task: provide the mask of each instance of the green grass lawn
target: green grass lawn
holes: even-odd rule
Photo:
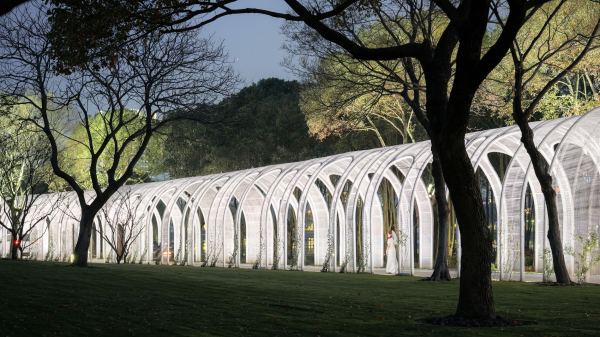
[[[108,335],[112,336],[237,335],[266,336],[302,336],[361,335],[365,336],[412,335],[575,336],[600,334],[600,286],[544,287],[529,283],[509,282],[494,282],[496,310],[499,315],[510,319],[536,321],[535,325],[499,328],[479,328],[445,327],[421,323],[418,319],[431,316],[445,316],[453,313],[457,302],[458,282],[435,283],[418,282],[418,278],[362,274],[351,274],[165,266],[98,264],[86,269],[66,267],[63,263],[0,260],[1,287],[0,294],[0,336]]]

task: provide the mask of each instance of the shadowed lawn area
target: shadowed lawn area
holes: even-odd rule
[[[534,321],[535,325],[499,328],[464,328],[429,325],[415,320],[430,316],[446,316],[454,312],[458,295],[458,282],[437,283],[417,282],[418,278],[360,274],[349,274],[167,266],[96,264],[87,269],[69,268],[62,263],[0,260],[0,271],[2,286],[0,293],[0,331],[3,336],[100,335],[114,336],[137,335],[167,336],[174,335],[209,335],[296,336],[361,335],[380,336],[405,334],[418,335],[568,336],[597,335],[600,331],[600,286],[544,287],[529,283],[509,282],[495,282],[494,289],[497,313],[505,318]]]

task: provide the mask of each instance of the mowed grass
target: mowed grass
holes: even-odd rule
[[[349,274],[170,266],[98,264],[86,269],[67,267],[62,263],[0,260],[0,335],[5,336],[135,336],[190,336],[209,335],[232,336],[357,336],[428,335],[463,336],[478,335],[503,336],[567,336],[600,335],[600,286],[544,287],[530,283],[494,282],[494,292],[497,313],[503,317],[518,320],[536,321],[535,325],[499,328],[473,328],[436,326],[420,322],[419,318],[451,315],[456,307],[459,282],[434,283],[418,282],[419,278],[362,274]]]

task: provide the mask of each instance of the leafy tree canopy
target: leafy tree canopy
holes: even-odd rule
[[[316,140],[309,135],[305,119],[299,107],[301,86],[298,82],[269,78],[246,87],[213,107],[215,109],[227,110],[236,116],[236,121],[227,124],[206,126],[182,122],[173,124],[149,147],[148,162],[151,174],[156,175],[167,172],[171,178],[185,177],[231,171],[276,164],[299,161],[354,150],[370,148],[379,146],[375,135],[353,135],[342,138],[333,137],[324,141]]]
[[[301,16],[285,13],[280,13],[254,8],[232,9],[230,6],[239,0],[72,0],[45,0],[53,6],[49,12],[51,16],[52,30],[49,35],[53,45],[50,53],[58,60],[57,71],[68,73],[84,65],[91,65],[95,67],[110,67],[119,59],[136,58],[135,50],[129,48],[130,42],[146,38],[149,33],[156,31],[163,33],[178,32],[197,29],[226,15],[250,13],[259,13],[288,20],[302,21]],[[332,2],[335,7],[319,14],[318,18],[325,19],[339,14],[350,6],[355,5],[366,13],[370,12],[369,0],[337,0]],[[329,4],[320,4],[319,9],[327,8]],[[75,31],[72,27],[78,27]]]

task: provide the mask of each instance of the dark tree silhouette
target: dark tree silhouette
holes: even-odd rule
[[[31,10],[25,7],[0,18],[0,57],[3,61],[0,71],[0,89],[21,103],[30,104],[34,113],[25,118],[13,115],[14,119],[31,123],[46,135],[51,149],[51,163],[54,174],[63,179],[77,195],[81,210],[77,243],[75,247],[73,266],[87,266],[89,246],[95,217],[102,207],[132,175],[134,168],[142,156],[152,136],[170,122],[185,119],[207,124],[219,123],[224,119],[203,108],[231,91],[239,81],[229,65],[222,46],[209,39],[199,39],[195,32],[173,35],[162,35],[158,32],[151,32],[146,40],[138,40],[130,46],[136,55],[126,59],[111,59],[108,67],[86,66],[68,76],[54,76],[54,61],[49,57],[48,23],[45,16],[47,8],[41,7]],[[87,197],[80,181],[73,177],[59,160],[61,143],[76,142],[86,147],[89,160],[89,175],[94,191],[92,198]],[[53,107],[63,105],[73,109],[76,123],[84,128],[87,138],[83,141],[75,139],[55,126],[56,111]],[[101,186],[98,176],[99,159],[105,153],[111,153],[113,158],[107,173],[107,183]],[[101,126],[92,126],[89,119],[97,113],[101,118]],[[138,114],[130,115],[128,105],[138,106]],[[132,151],[133,156],[125,156]]]
[[[16,7],[29,1],[30,0],[3,0],[0,4],[0,16],[7,14],[9,12]]]

